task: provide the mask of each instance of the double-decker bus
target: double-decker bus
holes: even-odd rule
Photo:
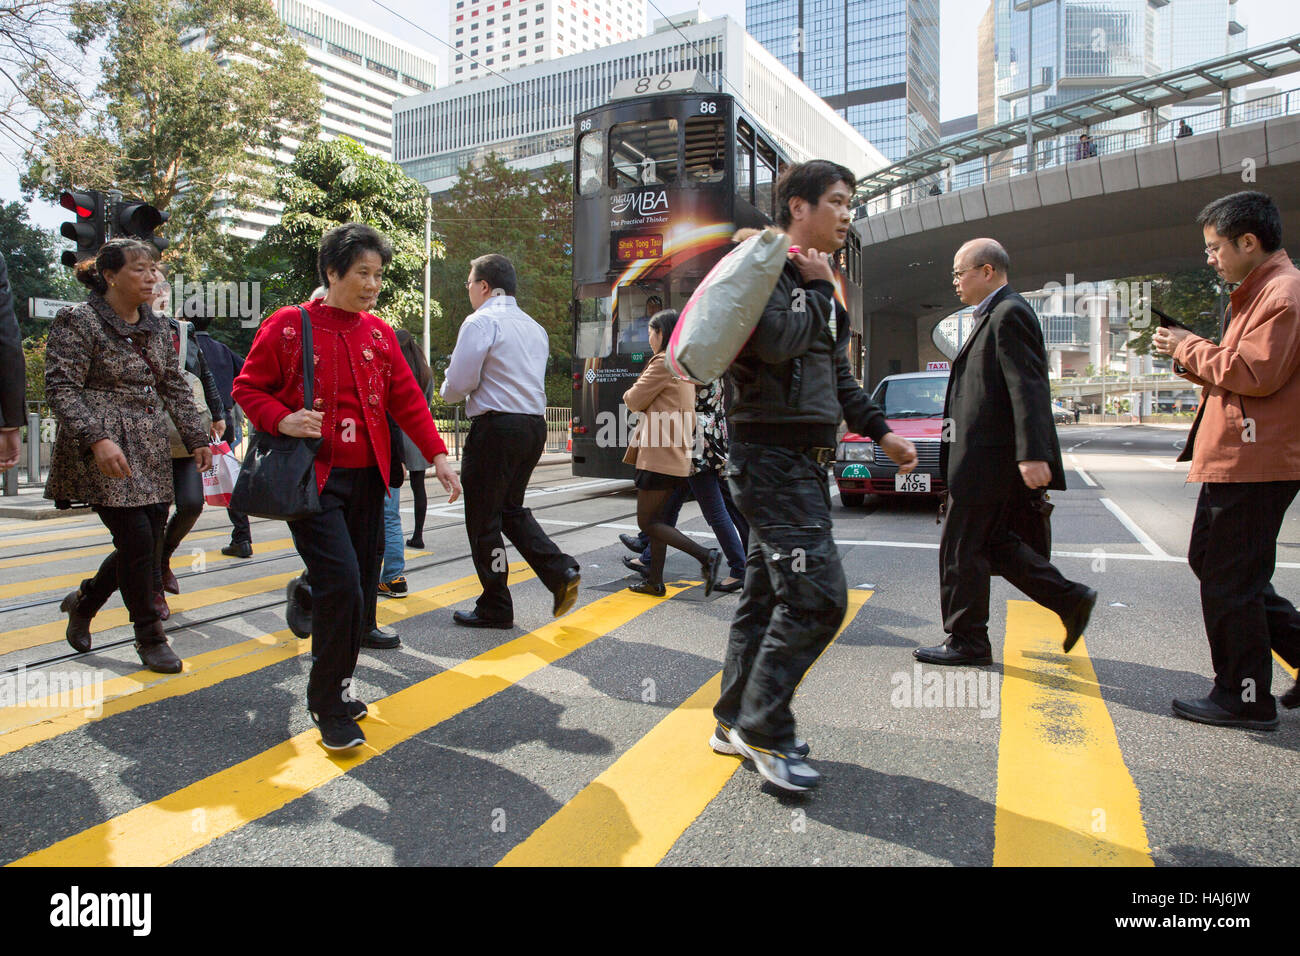
[[[632,424],[621,398],[649,361],[648,319],[656,310],[682,308],[704,276],[729,249],[732,236],[739,227],[763,227],[773,221],[776,179],[791,159],[732,96],[715,92],[699,72],[621,80],[609,103],[575,117],[573,293],[573,411],[571,425],[573,473],[578,476],[633,478],[633,469],[622,462]],[[861,332],[860,257],[853,232],[843,257],[844,293],[856,334]],[[860,376],[861,350],[855,335],[855,370]]]

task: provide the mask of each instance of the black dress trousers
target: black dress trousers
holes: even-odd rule
[[[1199,580],[1203,615],[1216,680],[1209,697],[1227,711],[1253,719],[1271,719],[1277,714],[1271,688],[1273,664],[1269,650],[1275,650],[1290,666],[1300,665],[1300,614],[1290,602],[1276,593],[1271,584],[1276,558],[1276,541],[1287,510],[1300,489],[1299,481],[1203,483],[1198,499],[1189,547],[1189,564]]]
[[[466,528],[474,563],[483,591],[475,606],[478,617],[492,621],[513,621],[513,607],[508,585],[508,564],[502,536],[503,532],[548,589],[555,591],[562,583],[565,569],[578,569],[578,561],[561,551],[540,527],[529,509],[522,506],[530,477],[545,447],[546,425],[543,415],[489,413],[474,418],[464,446],[461,475],[465,505]]]

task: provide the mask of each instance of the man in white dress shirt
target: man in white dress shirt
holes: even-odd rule
[[[516,276],[512,263],[504,255],[490,254],[473,259],[466,286],[474,311],[462,324],[441,391],[443,400],[454,404],[464,399],[471,425],[463,452],[461,475],[464,492],[466,527],[475,565],[483,590],[472,613],[454,612],[454,621],[462,626],[513,628],[513,605],[507,584],[508,570],[502,538],[503,532],[554,596],[553,615],[558,617],[573,608],[580,582],[578,561],[558,549],[523,505],[525,490],[546,443],[544,376],[550,349],[547,332],[515,304]]]

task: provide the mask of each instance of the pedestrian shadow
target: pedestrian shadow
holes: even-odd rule
[[[47,847],[105,818],[105,805],[93,788],[77,773],[59,770],[41,769],[0,775],[0,788],[6,797],[0,804],[0,862],[7,864]],[[106,853],[108,841],[106,835],[98,842],[102,853]]]
[[[543,744],[550,750],[580,755],[604,755],[614,752],[614,744],[607,738],[581,728],[561,728],[559,721],[566,708],[546,697],[516,685],[501,690],[479,704],[454,716],[430,729],[439,745],[489,753],[502,753],[519,746],[535,742]]]
[[[1240,867],[1252,865],[1250,861],[1229,853],[1201,847],[1180,844],[1180,845],[1162,847],[1157,861],[1159,865],[1176,866]]]
[[[868,601],[837,640],[836,644],[854,646],[875,646],[908,648],[922,646],[916,640],[892,632],[889,628],[901,630],[932,627],[932,621],[895,609],[878,605]]]
[[[719,671],[723,664],[720,660],[651,643],[617,639],[594,642],[552,665],[556,670],[566,670],[584,677],[592,688],[608,699],[645,704],[668,710],[678,707]]]

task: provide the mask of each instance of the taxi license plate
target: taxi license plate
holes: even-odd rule
[[[930,481],[931,475],[923,473],[912,473],[908,474],[896,474],[894,480],[896,492],[913,493],[929,493],[931,489]]]
[[[840,476],[844,478],[870,478],[870,474],[866,465],[860,464],[848,464],[844,469]]]

